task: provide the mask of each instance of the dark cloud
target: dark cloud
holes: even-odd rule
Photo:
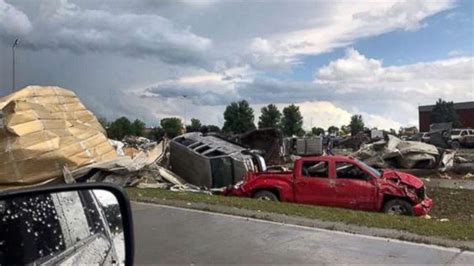
[[[126,13],[114,14],[107,10],[91,9],[85,9],[67,1],[52,1],[39,4],[34,4],[27,9],[32,26],[28,28],[19,18],[14,22],[7,24],[13,32],[18,27],[26,28],[22,31],[17,32],[22,41],[22,48],[38,51],[46,49],[52,50],[63,49],[76,53],[97,52],[109,52],[141,57],[156,57],[165,62],[172,64],[189,64],[202,66],[207,64],[208,59],[204,55],[206,51],[212,47],[212,40],[192,33],[189,28],[176,25],[171,21],[159,15]],[[8,35],[2,34],[0,38],[8,44],[11,40]],[[17,14],[27,14],[11,6]]]
[[[398,29],[413,29],[422,24],[424,18],[450,7],[450,3],[441,1],[432,2],[406,1],[398,5],[385,1],[370,5],[355,5],[346,2],[277,0],[271,1],[191,1],[67,0],[34,1],[30,0],[0,0],[0,93],[5,94],[11,90],[11,45],[15,37],[20,37],[22,43],[17,49],[17,87],[30,84],[57,85],[75,90],[87,106],[99,115],[114,119],[121,114],[153,121],[154,117],[173,115],[185,116],[183,109],[189,105],[193,112],[202,116],[219,114],[228,102],[245,99],[258,106],[272,102],[283,105],[316,101],[330,101],[347,110],[382,114],[402,120],[407,112],[416,112],[416,99],[430,100],[429,90],[449,92],[449,84],[459,85],[450,73],[465,76],[472,72],[472,68],[459,67],[448,71],[440,65],[427,64],[405,69],[408,74],[416,72],[418,83],[404,86],[404,91],[417,86],[422,89],[412,93],[410,99],[392,88],[402,88],[390,82],[400,79],[397,71],[380,81],[377,72],[394,70],[380,65],[362,64],[362,72],[352,73],[352,79],[344,64],[334,65],[319,77],[320,83],[267,78],[292,69],[306,55],[315,55],[345,46],[363,37],[368,37]],[[202,73],[220,75],[220,79],[195,82],[183,82],[183,77],[198,76]],[[439,78],[436,84],[450,83],[442,88],[423,87],[423,81],[434,76]],[[243,67],[246,71],[228,71]],[[409,111],[398,112],[401,106]],[[312,104],[305,104],[309,110]]]

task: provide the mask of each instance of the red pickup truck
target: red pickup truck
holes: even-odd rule
[[[354,158],[342,156],[322,156],[320,157],[307,157],[296,160],[292,172],[249,172],[243,181],[225,192],[229,195],[258,198],[258,199],[330,206],[370,211],[382,211],[390,214],[409,215],[419,216],[428,214],[432,208],[432,200],[426,195],[423,181],[412,175],[405,173],[386,169],[377,170]]]

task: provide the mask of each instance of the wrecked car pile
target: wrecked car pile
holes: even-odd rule
[[[105,131],[95,116],[89,111],[84,106],[73,92],[62,88],[56,87],[30,86],[0,99],[0,142],[4,148],[0,150],[0,156],[2,163],[0,170],[0,190],[28,186],[56,183],[89,182],[109,182],[124,186],[153,187],[168,188],[173,190],[202,191],[199,187],[193,186],[165,168],[167,160],[166,154],[168,145],[166,139],[159,143],[152,142],[147,139],[138,137],[126,137],[123,142],[106,139]]]
[[[387,135],[385,139],[369,144],[364,144],[359,150],[351,155],[363,161],[369,165],[381,168],[420,169],[431,169],[439,167],[443,171],[445,171],[453,165],[454,152],[450,150],[439,150],[436,146],[416,141],[404,141],[392,135]]]
[[[468,150],[459,150],[447,149],[430,144],[418,141],[404,141],[392,135],[387,134],[383,140],[367,144],[363,144],[359,150],[350,155],[363,161],[371,166],[379,168],[386,168],[403,169],[429,176],[437,175],[441,178],[449,179],[454,178],[467,178],[474,173],[474,158]]]

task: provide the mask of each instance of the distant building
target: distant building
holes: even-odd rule
[[[458,114],[459,120],[461,124],[461,128],[474,128],[474,102],[462,102],[460,103],[454,103],[454,108]],[[431,112],[436,105],[427,105],[425,106],[419,106],[419,124],[420,132],[425,132],[429,131],[430,121],[430,116]]]

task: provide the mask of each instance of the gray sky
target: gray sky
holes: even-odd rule
[[[274,103],[281,108],[292,103],[299,104],[305,118],[305,127],[347,124],[352,113],[361,113],[369,126],[388,128],[417,124],[417,104],[431,104],[438,98],[457,101],[474,99],[473,87],[474,73],[472,24],[472,1],[372,1],[358,4],[348,1],[188,1],[66,0],[37,1],[33,0],[0,0],[0,94],[5,95],[11,91],[11,45],[16,37],[21,39],[17,51],[17,88],[29,85],[55,85],[74,90],[85,104],[98,116],[114,119],[123,116],[143,119],[150,125],[158,124],[160,118],[171,116],[200,118],[204,123],[223,125],[222,111],[229,102],[247,99],[255,109],[257,118],[262,105]],[[444,34],[454,36],[449,43],[435,42],[436,38],[445,39]]]

